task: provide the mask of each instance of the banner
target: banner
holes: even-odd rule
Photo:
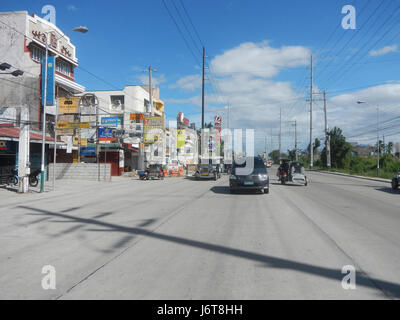
[[[153,143],[158,141],[162,138],[159,136],[164,129],[164,118],[162,117],[144,117],[144,142],[147,143]]]
[[[59,100],[59,113],[62,114],[74,114],[78,113],[78,97],[74,97],[70,98],[60,97]]]
[[[55,57],[53,56],[48,56],[47,63],[47,94],[46,105],[54,105],[55,80]],[[42,105],[44,105],[45,85],[45,80],[46,76],[45,75],[46,70],[45,56],[43,56],[42,61],[42,77],[41,81],[42,85]]]
[[[185,130],[183,129],[178,129],[177,132],[177,148],[183,148],[185,145],[185,140],[186,142],[185,135]]]

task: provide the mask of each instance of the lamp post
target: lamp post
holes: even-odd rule
[[[380,159],[380,152],[379,131],[379,106],[376,106],[377,112],[377,174],[379,177],[379,173],[380,165],[379,163]],[[368,102],[362,101],[357,101],[357,104],[362,104],[364,103],[369,104]]]
[[[44,93],[42,101],[43,101],[43,107],[42,130],[42,146],[41,169],[41,181],[40,192],[44,192],[45,170],[45,153],[46,131],[46,118],[47,96],[47,88],[48,66],[48,34],[51,32],[47,30],[45,38],[46,43],[45,44],[45,76]],[[73,29],[74,32],[86,33],[89,28],[80,26]],[[53,41],[58,41],[67,35],[65,34],[57,39]]]

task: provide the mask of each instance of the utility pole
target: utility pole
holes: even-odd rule
[[[380,165],[379,163],[380,159],[380,151],[379,134],[379,106],[377,106],[377,173],[379,177],[379,173]]]
[[[280,122],[279,137],[279,158],[281,158],[281,141],[282,127],[282,123],[281,110],[281,106],[280,108]]]
[[[149,72],[149,103],[150,105],[149,110],[146,110],[147,113],[151,114],[153,110],[153,97],[152,80],[152,72],[157,72],[157,70],[153,69],[150,65],[148,69],[144,72]]]
[[[45,154],[46,132],[46,117],[47,95],[47,89],[48,67],[48,35],[49,33],[47,31],[45,39],[46,40],[45,53],[45,73],[44,78],[45,76],[44,82],[45,80],[44,87],[44,91],[42,100],[43,104],[42,123],[42,144],[41,165],[41,181],[40,192],[44,192],[45,174]]]
[[[53,162],[53,191],[55,191],[55,184],[56,176],[55,178],[56,172],[56,159],[57,141],[57,127],[58,115],[58,111],[59,101],[57,97],[55,109],[56,113],[55,116],[54,135],[54,139]]]
[[[204,129],[204,110],[205,98],[204,100],[205,94],[205,48],[203,45],[202,67],[202,121],[201,128]]]
[[[27,104],[22,104],[20,112],[20,121],[19,123],[20,131],[18,147],[18,193],[24,193],[28,192],[28,176],[30,172],[29,164],[29,148],[30,144],[29,121],[29,109]]]
[[[297,138],[297,122],[298,121],[294,120],[295,134],[295,158],[297,162],[298,160],[298,153]]]
[[[326,155],[327,159],[326,157],[327,167],[330,168],[331,168],[331,158],[330,141],[330,137],[327,119],[327,108],[326,91],[323,92],[324,106],[325,125],[325,137]]]
[[[314,168],[313,167],[313,140],[312,127],[312,123],[313,117],[312,119],[313,109],[313,57],[311,54],[311,58],[310,75],[311,73],[310,80],[310,169]]]

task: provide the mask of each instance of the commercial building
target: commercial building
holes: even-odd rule
[[[140,169],[143,164],[141,158],[144,160],[145,150],[149,150],[144,145],[144,126],[143,122],[144,116],[149,117],[157,117],[164,118],[164,104],[159,95],[159,88],[155,87],[152,88],[153,96],[153,108],[150,107],[150,95],[148,86],[134,85],[127,85],[122,90],[100,91],[88,91],[83,94],[93,94],[97,97],[99,112],[99,139],[101,144],[100,153],[100,161],[110,163],[112,168],[112,175],[120,175],[124,171],[130,171]],[[85,138],[91,139],[96,136],[96,132],[87,130]],[[88,156],[83,159],[89,162],[96,159],[93,157]],[[117,133],[117,137],[112,135],[113,131]]]
[[[70,96],[84,92],[85,88],[81,85],[75,82],[74,70],[78,65],[75,46],[71,43],[70,38],[55,25],[34,14],[30,16],[27,11],[7,12],[0,13],[0,63],[7,63],[12,70],[23,70],[23,76],[13,77],[9,75],[0,75],[0,141],[11,141],[9,150],[15,150],[15,156],[11,159],[8,154],[7,160],[0,156],[0,166],[16,162],[18,155],[18,149],[11,144],[19,142],[19,127],[21,116],[21,109],[28,112],[29,127],[31,142],[40,143],[42,139],[43,100],[44,68],[44,61],[46,41],[48,45],[48,100],[56,101],[56,98]],[[49,128],[46,138],[46,163],[48,159],[49,144],[53,145],[54,137],[54,122],[55,107],[48,107],[46,118]],[[31,168],[40,167],[41,158],[39,145],[35,146],[31,143],[28,151]],[[66,148],[65,144],[59,143],[57,148]]]

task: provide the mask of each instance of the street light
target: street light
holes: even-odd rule
[[[22,76],[24,72],[23,71],[18,69],[19,70],[15,70],[12,72],[0,73],[1,74],[10,74],[16,77],[18,76]],[[0,70],[4,71],[10,69],[11,67],[11,65],[7,63],[4,63],[0,64]]]
[[[41,171],[41,183],[40,192],[44,192],[45,164],[45,157],[46,123],[46,118],[47,96],[47,86],[48,64],[48,35],[50,31],[45,32],[46,36],[45,59],[45,80],[44,93],[42,101],[44,101],[43,106],[42,132],[42,148]],[[73,29],[72,31],[76,32],[85,33],[89,30],[87,29],[89,28],[80,26]],[[67,35],[65,34],[57,39],[53,41],[58,41]]]
[[[379,163],[380,159],[380,151],[379,134],[379,106],[375,107],[377,108],[377,173],[379,177],[379,173],[380,165]],[[370,103],[363,101],[359,100],[358,99],[357,104],[361,104],[366,103],[364,104],[368,104]]]

